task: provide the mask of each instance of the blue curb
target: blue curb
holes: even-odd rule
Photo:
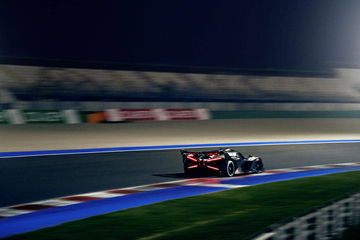
[[[97,200],[61,207],[57,207],[16,216],[0,219],[0,238],[32,231],[61,224],[67,222],[73,221],[126,209],[150,204],[168,200],[186,197],[219,191],[228,189],[221,187],[191,186],[180,186],[171,188],[132,194],[118,197]]]
[[[170,145],[148,146],[120,147],[112,148],[103,148],[81,149],[55,150],[33,151],[7,152],[0,152],[0,158],[28,157],[33,156],[59,155],[80,154],[100,153],[117,152],[140,151],[153,150],[181,149],[182,148],[196,148],[219,147],[246,146],[271,145],[276,145],[299,144],[308,144],[331,143],[345,143],[360,142],[360,139],[346,139],[344,140],[317,140],[295,141],[274,141],[252,142],[224,143],[206,144],[199,144],[177,145]]]

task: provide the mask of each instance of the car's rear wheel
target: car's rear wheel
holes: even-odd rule
[[[223,165],[221,171],[221,176],[230,177],[234,176],[235,172],[235,166],[234,162],[230,160],[226,160]]]

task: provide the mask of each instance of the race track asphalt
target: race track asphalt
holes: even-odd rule
[[[160,151],[147,151],[131,152],[84,154],[14,158],[0,158],[0,207],[76,194],[154,183],[183,179],[181,158],[178,150],[162,150]],[[236,147],[232,147],[245,155],[252,154],[263,158],[266,169],[272,169],[344,162],[359,162],[360,143],[334,143],[330,144],[310,144]]]

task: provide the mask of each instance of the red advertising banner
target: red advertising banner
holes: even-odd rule
[[[120,116],[123,120],[132,121],[153,121],[158,120],[156,112],[155,112],[151,109],[122,109],[118,111]]]
[[[200,120],[200,117],[197,111],[197,109],[164,109],[165,114],[167,118],[167,120]]]
[[[106,116],[107,120],[111,122],[126,121],[151,121],[160,120],[159,115],[157,109],[111,109],[106,111]]]
[[[209,119],[208,109],[110,109],[106,111],[106,117],[107,121],[111,122],[126,121],[147,121],[168,120],[202,120]]]

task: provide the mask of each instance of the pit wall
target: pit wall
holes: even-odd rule
[[[69,124],[84,123],[110,123],[136,121],[159,121],[182,120],[206,120],[211,119],[210,112],[206,109],[162,109],[158,108],[156,109],[110,109],[103,111],[97,111],[93,112],[72,110],[73,109],[63,110],[22,110],[16,109],[0,110],[0,123],[5,124],[20,124],[43,123],[65,123]]]
[[[79,111],[70,109],[66,110],[20,110],[16,109],[0,110],[0,124],[22,124],[45,123],[77,124],[80,123],[116,123],[138,121],[160,121],[183,120],[198,120],[221,119],[250,119],[273,118],[360,118],[360,110],[342,111],[261,111],[253,111],[249,110],[241,111],[211,111],[207,109],[163,109],[158,108],[154,109],[110,109],[103,111]]]
[[[211,114],[213,119],[230,119],[263,118],[360,118],[360,111],[212,111]]]

